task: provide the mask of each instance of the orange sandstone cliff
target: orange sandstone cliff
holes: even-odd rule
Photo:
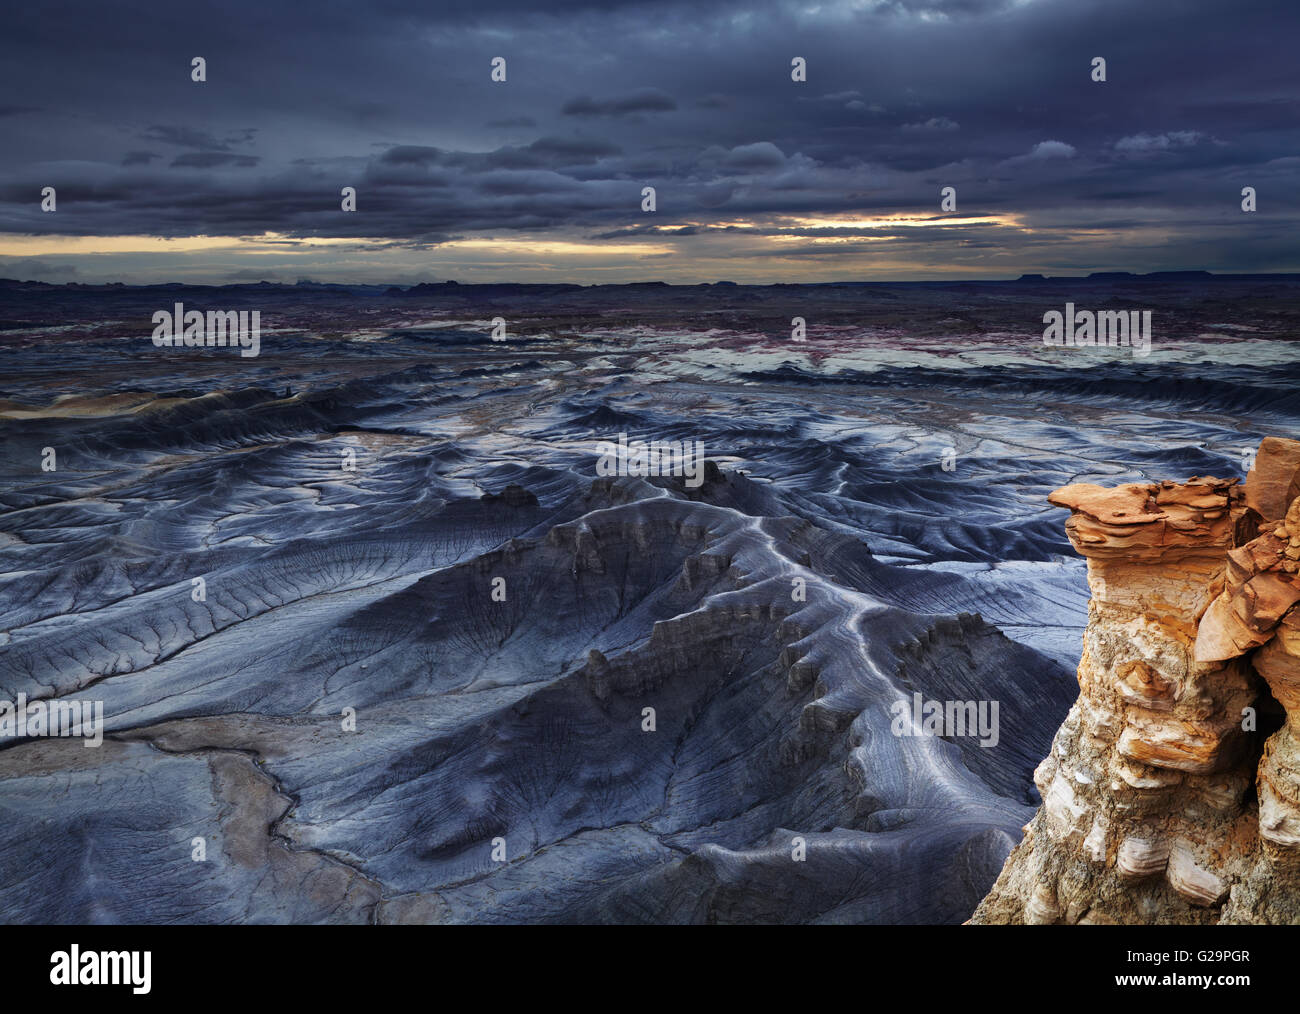
[[[1265,438],[1247,480],[1194,477],[1185,483],[1132,484],[1110,489],[1080,483],[1052,492],[1050,501],[1073,511],[1065,527],[1075,549],[1086,558],[1092,596],[1078,674],[1080,693],[1034,776],[1043,802],[971,923],[1300,923],[1300,441]]]

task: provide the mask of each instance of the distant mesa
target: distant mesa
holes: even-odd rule
[[[1233,275],[1216,275],[1212,272],[1201,270],[1188,270],[1184,271],[1161,271],[1142,273],[1123,271],[1104,271],[1092,272],[1085,277],[1076,275],[1049,276],[1039,273],[1025,273],[1018,277],[1016,282],[1049,282],[1112,281],[1186,281],[1214,279],[1232,279]]]

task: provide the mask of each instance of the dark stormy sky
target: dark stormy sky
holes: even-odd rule
[[[0,276],[60,281],[509,281],[794,281],[1075,274],[1098,270],[1300,271],[1300,4],[1292,0],[801,0],[745,3],[489,0],[276,3],[266,0],[93,4],[50,1],[8,5],[0,32]],[[940,188],[956,187],[957,212],[940,212]],[[1241,211],[1241,187],[1257,188],[1258,212]],[[641,211],[641,187],[657,187],[657,212]],[[40,211],[43,186],[57,187],[57,211]],[[357,188],[357,212],[340,210],[343,186]],[[192,57],[207,59],[207,81],[190,81]],[[807,82],[791,81],[791,58],[807,59]],[[1092,57],[1107,59],[1107,82],[1091,81]],[[491,81],[491,59],[507,59],[507,81]]]

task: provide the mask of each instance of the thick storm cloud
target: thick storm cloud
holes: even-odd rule
[[[312,277],[335,281],[729,279],[751,281],[1081,273],[1096,270],[1300,271],[1295,53],[1300,9],[1261,0],[1134,4],[1128,0],[919,0],[728,3],[489,2],[274,5],[238,1],[179,5],[55,3],[14,7],[0,36],[0,275],[95,281]],[[1241,190],[1256,188],[1258,212],[1241,211]],[[341,211],[342,188],[356,188],[356,212]],[[956,210],[940,210],[943,187],[956,188]],[[57,211],[41,211],[44,187],[55,187]],[[206,81],[191,81],[192,58],[206,60]],[[791,80],[794,57],[806,60],[806,81]],[[655,211],[642,211],[643,187],[655,187]],[[491,79],[495,57],[505,59],[506,80]],[[1105,58],[1105,81],[1094,81],[1093,58]]]

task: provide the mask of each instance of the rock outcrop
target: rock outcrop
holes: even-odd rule
[[[1278,923],[1300,919],[1300,441],[1266,438],[1246,480],[1206,478],[1106,488],[1080,483],[1052,492],[1050,501],[1073,511],[1065,527],[1075,549],[1086,558],[1092,596],[1078,675],[1080,694],[1034,777],[1043,801],[995,884],[972,918],[972,923]]]

